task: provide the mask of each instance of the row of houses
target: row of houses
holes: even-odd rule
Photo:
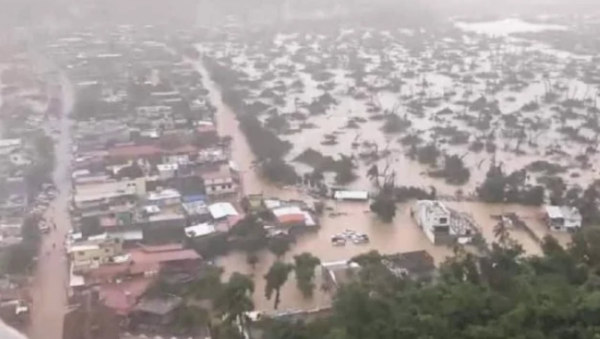
[[[185,301],[179,296],[158,296],[151,292],[159,278],[183,284],[196,277],[212,265],[202,254],[195,244],[210,243],[218,236],[227,237],[232,229],[245,221],[248,213],[260,215],[260,222],[270,236],[290,235],[316,229],[319,221],[313,205],[298,201],[284,201],[258,195],[245,197],[239,169],[230,158],[229,139],[218,134],[213,110],[197,72],[166,50],[165,46],[140,33],[113,32],[108,35],[81,33],[52,45],[49,53],[62,60],[82,97],[89,101],[84,112],[76,105],[74,114],[77,121],[73,133],[70,214],[73,228],[67,239],[70,276],[69,292],[74,309],[65,322],[65,337],[75,339],[82,332],[76,320],[88,313],[82,303],[93,301],[113,324],[120,324],[122,329],[156,333],[164,330],[173,321],[173,315]],[[97,107],[94,116],[85,115],[91,105]]]
[[[65,319],[65,338],[79,339],[87,330],[81,320],[86,318],[89,325],[102,320],[105,332],[97,336],[113,339],[121,335],[121,330],[135,330],[154,334],[172,322],[173,313],[184,303],[181,297],[150,293],[160,277],[166,277],[181,284],[194,278],[210,265],[198,252],[186,246],[194,228],[196,237],[206,236],[214,232],[225,232],[245,216],[238,203],[242,192],[239,171],[229,157],[229,141],[218,135],[213,116],[214,112],[208,104],[200,76],[194,69],[153,39],[152,28],[137,30],[130,27],[117,27],[107,31],[77,33],[55,42],[47,48],[48,54],[62,63],[74,85],[78,99],[73,113],[76,124],[73,131],[70,215],[73,228],[67,239],[67,254],[70,274],[69,289],[71,308]],[[211,225],[210,231],[201,231],[199,225]]]

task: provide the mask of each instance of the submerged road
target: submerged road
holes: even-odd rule
[[[63,320],[67,305],[67,291],[69,279],[65,247],[65,240],[71,227],[68,209],[69,205],[71,188],[70,177],[71,151],[70,121],[69,114],[73,107],[74,101],[74,94],[72,86],[67,78],[63,76],[61,82],[63,111],[58,121],[55,122],[61,135],[55,145],[56,166],[53,175],[55,184],[58,190],[55,200],[50,205],[45,214],[45,218],[56,225],[56,229],[51,229],[49,233],[44,236],[40,250],[39,259],[35,273],[32,292],[33,302],[31,318],[30,339],[63,339]]]

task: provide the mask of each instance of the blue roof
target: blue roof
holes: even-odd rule
[[[193,195],[185,196],[182,198],[183,202],[192,202],[201,201],[206,202],[207,199],[206,195],[200,194],[196,194],[198,195]]]

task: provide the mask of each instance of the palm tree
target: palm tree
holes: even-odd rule
[[[315,276],[315,268],[321,263],[320,259],[316,257],[309,253],[303,253],[294,257],[295,264],[294,266],[298,288],[302,293],[305,298],[313,297],[312,296],[315,285],[313,281]]]
[[[287,280],[289,274],[293,269],[293,265],[284,263],[276,260],[270,268],[268,272],[264,277],[266,279],[265,294],[266,297],[269,301],[274,291],[275,293],[274,308],[277,309],[279,305],[280,301],[280,290]]]
[[[377,164],[375,164],[368,170],[367,175],[367,176],[371,181],[375,181],[377,186],[379,186],[379,170]]]
[[[254,290],[254,283],[248,276],[235,272],[217,295],[213,301],[213,305],[216,312],[222,318],[224,323],[230,325],[237,321],[242,328],[245,328],[246,320],[245,314],[253,310],[254,306],[252,299],[252,294]]]
[[[501,219],[498,224],[495,225],[493,231],[494,231],[494,235],[495,237],[501,245],[506,246],[508,241],[510,237],[506,224],[503,219]]]

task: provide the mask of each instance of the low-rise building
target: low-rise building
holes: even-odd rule
[[[343,285],[350,282],[354,281],[357,277],[361,267],[360,265],[354,262],[346,260],[345,261],[325,262],[321,264],[321,273],[323,277],[323,283],[325,288],[333,292]]]
[[[142,298],[133,310],[131,317],[134,324],[134,326],[139,326],[148,330],[154,329],[158,329],[173,322],[175,316],[175,312],[184,302],[183,298],[171,295],[170,296],[147,298]]]
[[[547,224],[551,230],[556,231],[574,231],[582,227],[582,217],[580,212],[576,207],[562,206],[545,206],[545,217]]]
[[[221,165],[216,171],[206,172],[201,175],[204,185],[206,195],[212,198],[225,196],[235,194],[238,192],[238,182],[237,177],[228,165]]]
[[[475,225],[469,218],[451,210],[445,206],[442,202],[431,200],[420,200],[415,203],[411,210],[411,214],[418,226],[422,228],[425,234],[430,241],[435,244],[443,244],[448,245],[458,241],[462,243],[470,242],[476,231]]]
[[[93,266],[111,262],[114,257],[123,254],[122,242],[118,239],[110,238],[105,238],[103,239],[89,240],[87,241],[73,244],[69,249],[70,260],[76,271],[86,269]]]
[[[403,278],[409,278],[417,280],[429,280],[433,279],[436,271],[436,268],[434,259],[426,250],[414,251],[394,254],[390,255],[386,255],[382,258],[382,262],[393,275]]]

